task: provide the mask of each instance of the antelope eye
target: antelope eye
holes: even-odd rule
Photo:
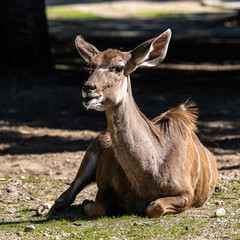
[[[121,66],[117,66],[115,69],[115,71],[119,73],[122,72],[123,68],[124,70],[124,66],[120,65]]]

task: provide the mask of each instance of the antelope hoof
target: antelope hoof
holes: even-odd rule
[[[165,212],[164,208],[163,207],[161,202],[159,201],[155,201],[151,203],[149,203],[151,204],[147,207],[145,212],[148,217],[150,217],[157,218],[162,216]]]
[[[37,207],[36,212],[37,215],[42,216],[46,216],[51,210],[51,209],[55,202],[54,201],[50,201],[45,203]]]
[[[89,218],[95,218],[104,216],[106,213],[106,209],[102,203],[96,203],[92,201],[86,200],[84,200],[83,204],[82,202],[83,208],[83,213]]]

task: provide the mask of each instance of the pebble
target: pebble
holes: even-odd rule
[[[215,214],[217,217],[224,216],[226,214],[226,210],[224,208],[220,208],[216,210]]]
[[[7,210],[6,212],[7,214],[11,214],[15,212],[11,210]]]
[[[26,226],[24,231],[26,232],[27,231],[31,231],[35,229],[35,226],[33,225],[29,225],[27,226]]]
[[[58,236],[57,235],[55,239],[58,240],[61,238]]]
[[[20,176],[20,179],[26,179],[25,176]]]
[[[30,200],[30,197],[26,196],[28,197],[25,197],[26,200]]]
[[[224,204],[224,202],[222,201],[218,201],[214,203],[219,206],[223,206]]]
[[[8,179],[3,177],[2,177],[1,176],[0,181],[6,181]]]
[[[47,233],[43,233],[43,236],[48,237],[50,235]]]

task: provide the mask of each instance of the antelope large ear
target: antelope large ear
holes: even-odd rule
[[[126,73],[129,74],[135,70],[138,67],[144,66],[149,67],[153,67],[158,65],[163,61],[165,57],[167,52],[168,46],[171,36],[171,30],[169,29],[157,37],[149,40],[141,44],[134,49],[130,52],[131,56],[127,64]]]
[[[75,40],[75,45],[79,53],[83,58],[86,62],[89,62],[92,57],[98,53],[99,53],[99,50],[94,46],[84,40],[82,36],[77,36]]]

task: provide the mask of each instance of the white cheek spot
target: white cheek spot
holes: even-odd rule
[[[106,68],[96,68],[96,70],[94,71],[99,72],[104,72],[110,70]]]

